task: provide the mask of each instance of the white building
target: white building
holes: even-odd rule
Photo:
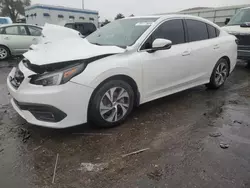
[[[98,27],[98,23],[99,15],[98,11],[89,10],[83,9],[70,8],[59,6],[44,5],[40,4],[36,4],[25,8],[25,11],[26,23],[31,24],[42,26],[44,26],[46,22],[47,23],[61,25],[66,23],[67,22],[91,22],[95,24],[97,28]]]
[[[205,18],[215,23],[220,26],[224,26],[226,18],[230,18],[236,14],[241,8],[250,7],[250,4],[247,4],[243,5],[229,6],[214,8],[203,8],[201,7],[189,9],[179,12],[178,13],[191,15],[198,16]],[[169,14],[168,12],[167,14]]]

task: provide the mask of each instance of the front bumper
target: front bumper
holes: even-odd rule
[[[15,110],[28,122],[32,124],[47,127],[60,129],[82,124],[87,122],[87,116],[88,106],[91,95],[93,91],[93,88],[81,85],[71,82],[61,85],[44,87],[30,84],[29,81],[30,80],[26,74],[31,71],[26,68],[21,63],[18,68],[23,72],[25,77],[21,84],[18,88],[13,87],[10,81],[10,77],[13,78],[16,70],[14,67],[7,79],[7,86],[11,96],[12,96],[11,103]]]

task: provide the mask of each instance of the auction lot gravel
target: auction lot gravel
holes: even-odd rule
[[[235,70],[220,90],[207,90],[205,86],[201,86],[151,102],[141,106],[134,111],[125,124],[117,128],[105,130],[92,128],[89,124],[68,129],[60,130],[48,129],[27,124],[13,109],[9,102],[9,97],[6,85],[6,78],[12,67],[16,65],[16,59],[0,63],[0,188],[110,188],[115,187],[124,188],[195,188],[233,188],[250,187],[250,69],[246,68],[244,63],[239,62]]]

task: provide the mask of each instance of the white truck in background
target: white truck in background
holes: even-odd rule
[[[226,21],[226,23],[227,25],[222,28],[227,31],[229,33],[236,36],[238,39],[238,59],[245,60],[248,62],[249,68],[250,66],[250,7],[249,7],[241,9],[235,16],[233,16],[230,20],[229,17]]]

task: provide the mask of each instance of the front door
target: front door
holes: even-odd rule
[[[189,58],[192,53],[186,40],[183,22],[181,19],[173,19],[175,20],[170,20],[163,23],[158,27],[146,41],[142,47],[140,53],[141,57],[143,60],[142,64],[143,68],[143,79],[144,101],[145,102],[176,92],[178,90],[182,90],[191,79],[192,75],[190,75],[189,70],[193,66]],[[170,49],[155,51],[157,52],[150,53],[149,50],[152,46],[152,42],[158,38],[168,39],[172,41],[172,46]]]

